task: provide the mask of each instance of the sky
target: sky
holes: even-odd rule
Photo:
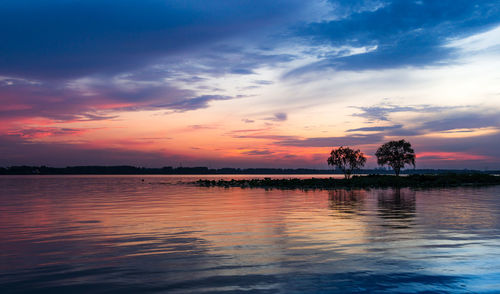
[[[405,139],[411,143],[417,155],[416,168],[500,169],[500,0],[411,0],[308,0],[216,0],[212,1],[196,0],[85,0],[2,0],[0,8],[0,166],[25,165],[67,166],[72,165],[130,165],[150,167],[175,166],[311,168],[328,168],[326,160],[332,148],[348,146],[365,152],[368,168],[377,167],[374,152],[386,141]]]

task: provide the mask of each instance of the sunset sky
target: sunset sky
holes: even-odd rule
[[[268,1],[206,0],[120,0],[2,0],[0,6],[0,165],[131,165],[153,167],[170,166],[327,168],[326,160],[331,149],[343,145],[358,148],[368,156],[367,168],[376,167],[375,150],[385,141],[403,138],[411,142],[417,154],[417,168],[455,168],[500,169],[500,1],[446,0],[411,1],[401,0],[307,0]]]

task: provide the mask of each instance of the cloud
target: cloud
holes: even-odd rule
[[[432,120],[424,122],[419,128],[430,131],[448,131],[458,129],[468,129],[492,127],[500,128],[500,111],[493,112],[484,110],[478,110],[478,112],[467,111],[451,113],[444,116],[440,115],[439,119]]]
[[[16,130],[12,130],[7,133],[10,135],[15,135],[19,136],[23,138],[38,138],[52,136],[78,135],[83,133],[89,131],[89,129],[64,128],[50,127],[37,127],[35,128],[25,128]]]
[[[242,154],[251,155],[261,156],[262,155],[270,155],[274,153],[268,150],[248,150],[250,151],[246,151],[242,152]]]
[[[353,129],[348,129],[347,132],[354,132],[363,131],[374,132],[378,132],[390,130],[400,129],[404,126],[400,125],[392,125],[394,126],[390,126],[372,127],[365,127]]]
[[[182,112],[208,107],[211,101],[226,100],[243,97],[239,96],[234,97],[219,95],[201,95],[197,96],[195,91],[178,88],[167,83],[155,84],[143,83],[127,80],[87,78],[82,80],[60,83],[56,81],[45,81],[17,80],[13,82],[0,84],[0,115],[5,118],[19,118],[42,117],[59,121],[93,121],[114,119],[118,117],[114,112],[122,111],[167,110]]]
[[[275,121],[279,122],[282,121],[286,121],[288,117],[287,114],[288,113],[279,112],[281,113],[275,113],[273,117],[269,117],[264,119],[265,120]]]
[[[384,136],[380,134],[370,134],[366,135],[362,134],[358,134],[354,135],[341,137],[319,137],[300,139],[288,139],[276,142],[276,144],[284,146],[314,147],[323,147],[346,146],[351,146],[380,143],[383,140]]]
[[[447,47],[456,48],[462,51],[461,53],[468,53],[472,52],[476,53],[481,51],[490,50],[498,50],[500,43],[500,26],[499,26],[491,30],[463,38],[455,39],[446,45]]]
[[[275,140],[295,140],[299,138],[295,136],[280,135],[264,134],[253,134],[251,135],[236,135],[232,136],[233,138],[248,139],[256,139]]]
[[[417,129],[413,128],[404,128],[402,124],[399,124],[390,126],[370,127],[364,127],[346,130],[346,132],[375,132],[379,134],[383,134],[385,136],[403,136],[405,137],[410,136],[414,136],[422,134],[422,130]]]
[[[114,99],[97,95],[88,96],[81,92],[56,83],[44,83],[36,81],[22,80],[16,80],[14,83],[1,85],[0,86],[0,116],[4,118],[37,117],[42,117],[57,120],[100,120],[112,118],[113,117],[101,112],[98,110],[106,108],[106,105],[115,104],[119,104]]]
[[[107,120],[111,120],[119,117],[117,116],[119,115],[107,115],[92,113],[81,113],[75,115],[77,121],[92,121]]]
[[[0,78],[0,100],[4,105],[2,114],[13,117],[34,115],[61,120],[77,119],[86,120],[111,119],[116,117],[113,111],[133,111],[149,109],[168,109],[179,112],[208,107],[211,101],[227,99],[219,85],[206,85],[213,79],[227,75],[255,75],[263,68],[274,68],[316,55],[318,61],[305,65],[306,71],[332,67],[351,70],[408,65],[428,65],[448,58],[462,45],[443,46],[443,40],[462,36],[466,37],[497,23],[500,15],[497,1],[482,1],[476,7],[469,1],[450,2],[422,1],[421,5],[413,1],[259,1],[253,1],[250,6],[237,1],[201,3],[196,0],[178,2],[150,0],[140,4],[133,1],[92,0],[75,2],[58,1],[42,4],[33,0],[23,4],[13,0],[5,0],[0,13],[0,25],[3,29],[0,50],[0,75],[10,77],[6,79]],[[248,79],[249,87],[269,85],[275,81],[253,77]],[[379,109],[378,119],[387,120],[387,109]],[[286,121],[286,114],[277,114],[269,120]],[[296,45],[312,50],[296,50]],[[372,116],[376,116],[375,109],[370,109]]]
[[[391,126],[373,127],[365,127],[347,130],[347,132],[365,131],[374,132],[381,132],[387,136],[415,136],[433,132],[460,133],[475,133],[473,129],[490,128],[498,128],[500,125],[500,109],[496,108],[490,108],[466,106],[443,106],[421,105],[398,106],[388,103],[382,103],[378,105],[366,107],[354,107],[363,111],[352,115],[365,118],[369,121],[391,121],[390,116],[392,114],[406,112],[414,114],[410,118],[405,120],[406,128],[401,124],[396,124]]]
[[[191,125],[187,127],[193,130],[197,130],[212,129],[216,129],[216,127],[215,126],[205,125],[201,125],[197,124],[199,125]]]
[[[287,63],[292,61],[298,57],[287,53],[275,53],[272,51],[255,48],[251,45],[242,46],[224,44],[226,45],[213,45],[201,52],[193,52],[191,55],[162,59],[162,66],[168,69],[168,75],[177,75],[181,76],[186,75],[208,75],[211,77],[217,77],[229,74],[236,75],[251,75],[256,73],[256,70],[262,67],[273,67],[283,63]],[[268,85],[273,82],[262,80],[252,81],[253,86],[258,85]]]
[[[312,71],[317,71],[332,68],[340,70],[362,70],[395,68],[412,66],[417,67],[446,64],[452,62],[457,56],[457,49],[447,45],[448,39],[469,36],[490,28],[500,23],[500,1],[496,0],[483,1],[453,0],[436,1],[428,0],[418,1],[408,0],[398,1],[354,1],[332,1],[339,12],[337,17],[329,21],[318,22],[309,24],[298,30],[297,34],[319,46],[325,45],[335,47],[350,46],[354,48],[377,48],[360,54],[333,54],[325,56],[318,56],[319,60],[296,69],[284,76],[291,77]]]
[[[355,113],[351,116],[361,117],[365,118],[370,121],[389,121],[389,115],[393,113],[409,112],[422,113],[433,113],[447,111],[459,108],[463,108],[465,106],[438,106],[426,104],[418,105],[401,106],[385,102],[377,105],[362,107],[353,106],[351,107],[363,111],[359,113]]]
[[[0,110],[0,114],[10,117],[43,117],[60,121],[75,120],[103,120],[116,118],[115,111],[132,111],[166,109],[180,112],[208,107],[210,101],[229,99],[220,88],[206,85],[214,78],[226,75],[253,75],[260,67],[271,67],[294,60],[296,55],[275,51],[269,45],[273,34],[300,20],[312,18],[307,14],[320,5],[316,2],[306,3],[298,0],[254,1],[250,4],[227,1],[204,3],[194,0],[178,2],[151,0],[140,4],[135,1],[90,0],[81,2],[53,1],[44,4],[31,0],[21,4],[17,1],[7,0],[2,2],[0,14],[0,25],[3,29],[0,47],[0,102],[3,106]],[[269,85],[272,81],[251,79],[247,82],[254,85]]]
[[[163,108],[176,111],[177,112],[182,112],[199,109],[206,108],[208,107],[211,101],[221,101],[233,99],[234,98],[229,96],[213,95],[205,95],[197,97],[167,104],[155,106],[159,108]]]
[[[176,1],[159,1],[155,0],[139,2],[130,0],[116,1],[111,0],[65,1],[51,1],[43,4],[34,0],[23,1],[4,0],[0,13],[0,25],[3,29],[0,47],[1,55],[9,58],[0,58],[0,75],[31,77],[47,77],[62,78],[92,75],[96,73],[113,74],[143,67],[154,63],[165,56],[180,55],[190,52],[205,49],[206,45],[233,37],[254,32],[270,31],[287,23],[292,23],[300,19],[312,4],[301,1],[252,1],[251,5],[245,5],[239,1],[200,2],[196,0]]]
[[[265,80],[257,80],[253,81],[255,84],[260,85],[270,85],[274,83],[273,81]]]

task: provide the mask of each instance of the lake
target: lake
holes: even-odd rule
[[[342,293],[427,292],[500,293],[500,186],[417,190],[408,189],[340,190],[277,190],[226,188],[208,188],[180,183],[205,178],[217,179],[263,177],[262,176],[0,176],[0,293],[7,293]],[[289,178],[297,175],[274,176]]]

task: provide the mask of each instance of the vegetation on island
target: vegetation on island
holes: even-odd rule
[[[350,179],[320,178],[298,179],[299,178],[277,179],[268,178],[258,179],[246,179],[216,180],[200,179],[194,184],[205,187],[219,187],[230,188],[228,187],[279,189],[328,189],[351,188],[382,188],[397,187],[401,188],[405,187],[420,188],[445,187],[472,186],[500,185],[500,176],[496,176],[487,174],[473,173],[475,174],[451,174],[429,175],[410,175],[402,177],[397,177],[389,175],[378,175],[354,176]]]

